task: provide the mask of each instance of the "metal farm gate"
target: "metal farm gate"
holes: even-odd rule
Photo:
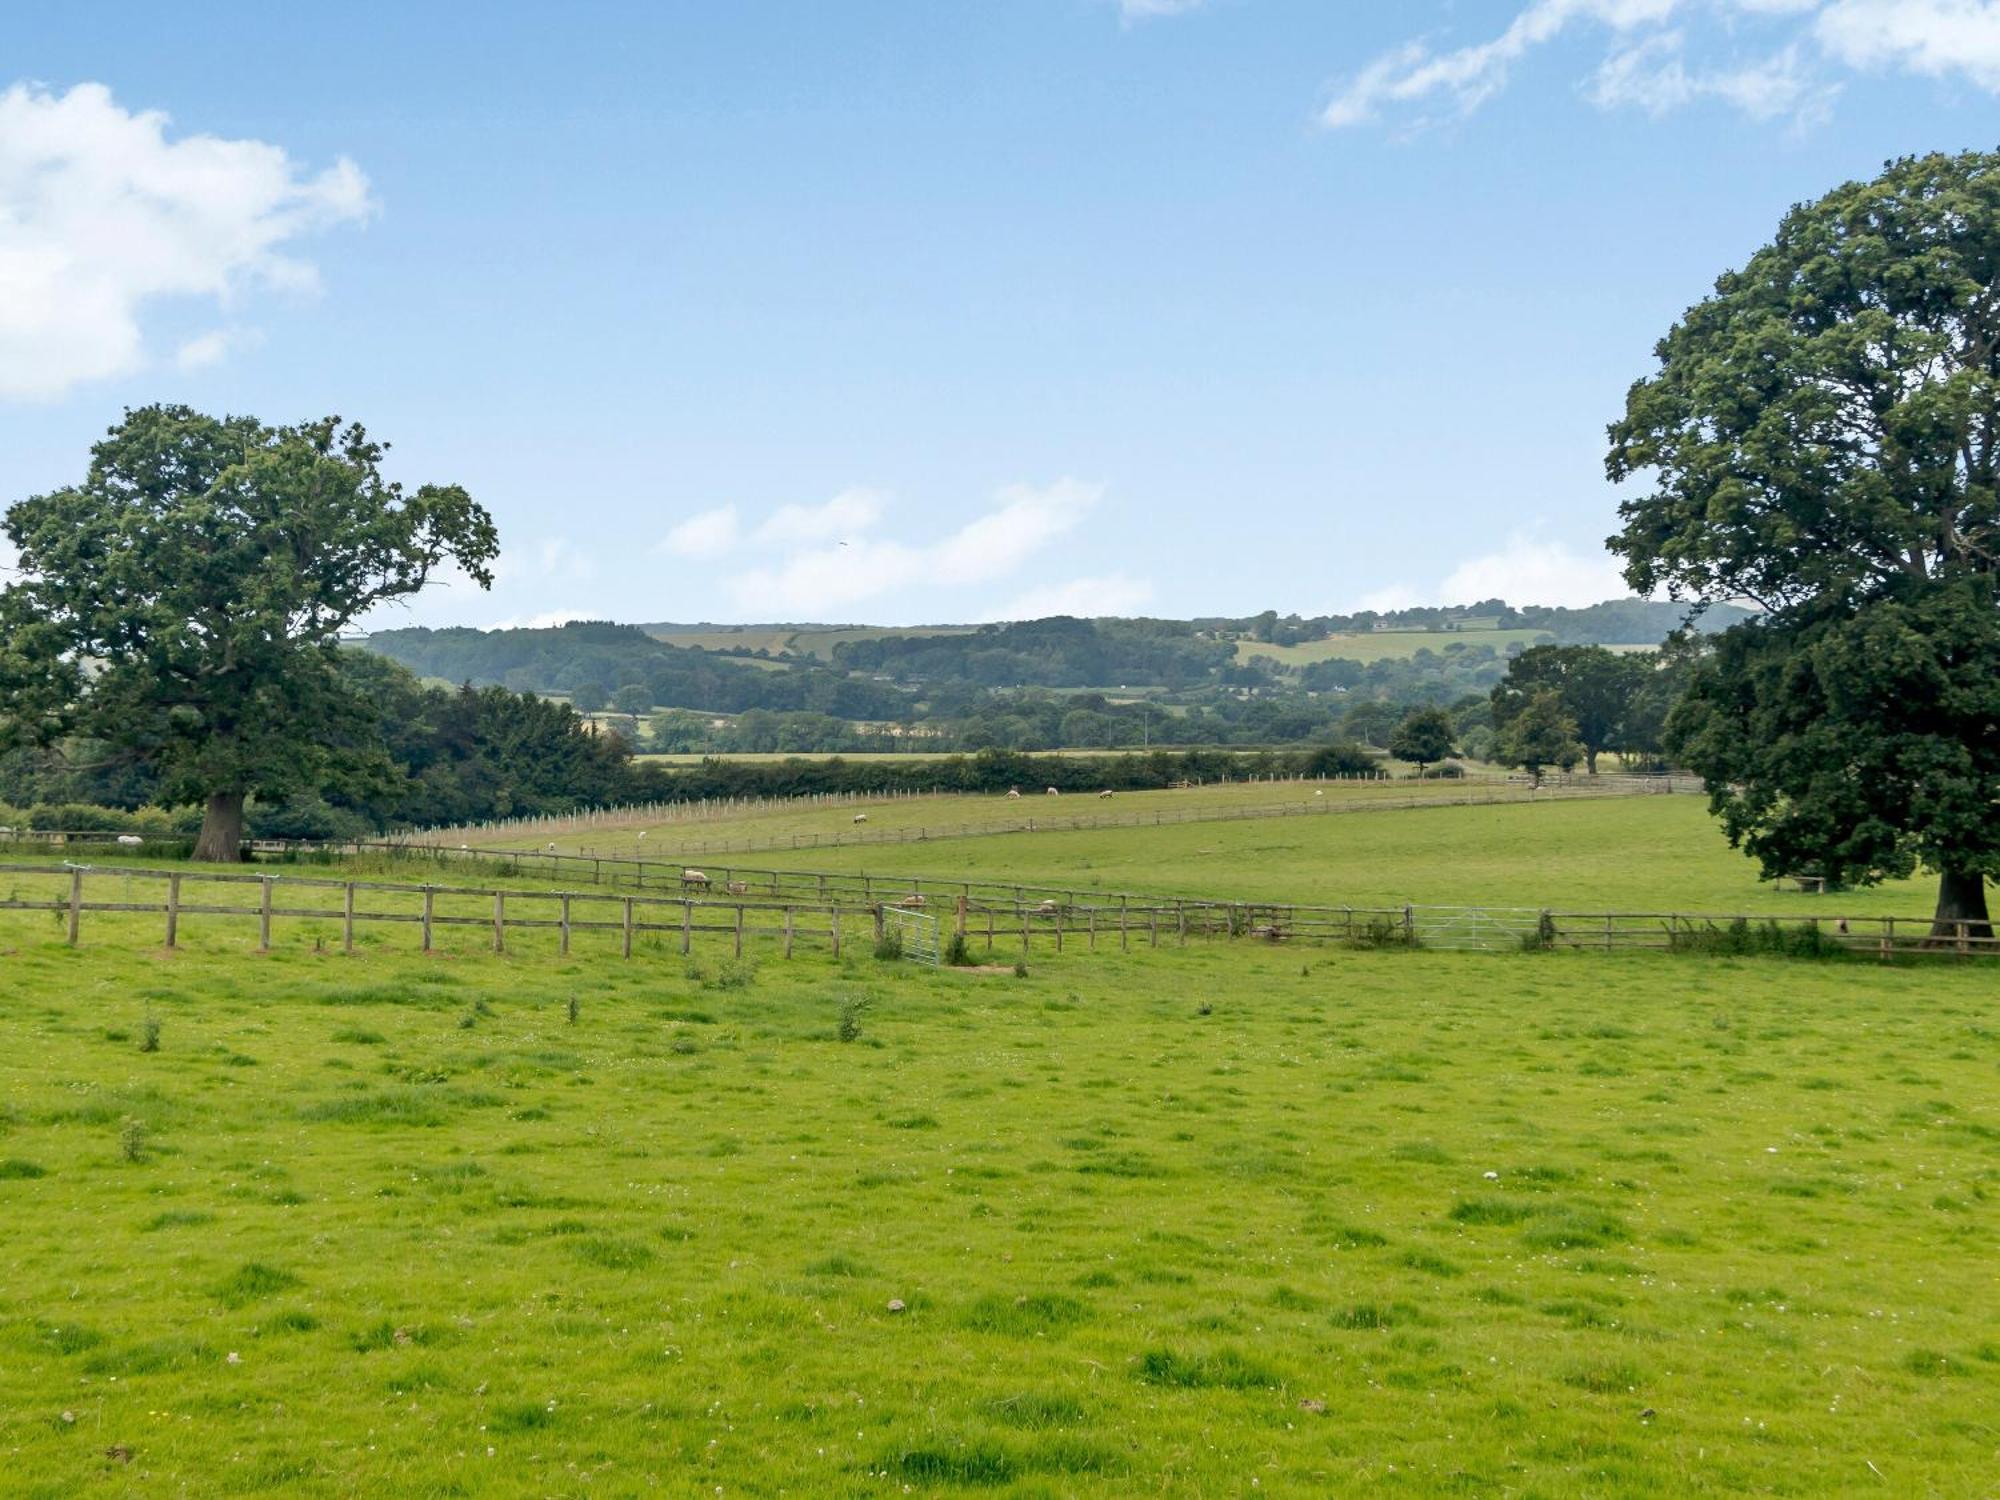
[[[935,967],[941,965],[941,953],[938,918],[914,911],[885,906],[882,911],[884,937],[892,935],[900,940],[902,956],[907,960]]]
[[[1531,909],[1452,907],[1413,907],[1413,930],[1422,947],[1466,951],[1519,951],[1535,941],[1543,923],[1541,912]]]

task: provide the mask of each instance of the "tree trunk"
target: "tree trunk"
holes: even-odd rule
[[[245,794],[241,792],[219,792],[209,796],[203,823],[191,857],[198,862],[236,863],[242,860]]]
[[[1598,750],[1586,746],[1585,753],[1585,761],[1587,774],[1593,777],[1597,776],[1597,762]]]
[[[1965,873],[1946,870],[1942,873],[1931,939],[1932,943],[1956,943],[1963,923],[1963,934],[1970,939],[1991,939],[1994,934],[1989,915],[1983,876],[1977,872]]]

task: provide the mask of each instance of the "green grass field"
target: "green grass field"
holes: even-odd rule
[[[819,869],[1043,881],[1076,888],[1357,906],[1422,904],[1724,914],[1930,915],[1935,903],[1935,880],[1927,877],[1849,892],[1807,896],[1762,882],[1756,864],[1728,846],[1698,795],[1657,795],[1490,806],[1430,808],[1135,829],[997,835],[985,838],[794,852],[739,861]]]
[[[1991,975],[1969,969],[1712,960],[1274,951],[1236,946],[1038,961],[1030,978],[981,978],[822,958],[741,970],[713,956],[410,955],[382,945],[345,960],[286,942],[264,957],[218,932],[171,957],[111,941],[62,950],[42,917],[0,919],[0,1431],[9,1493],[374,1494],[1319,1494],[1376,1486],[1407,1494],[1978,1494],[1994,1474],[2000,1343],[1992,1314],[2000,1143]],[[840,1009],[859,1002],[858,1037],[839,1040]]]
[[[820,627],[748,626],[685,631],[648,627],[648,633],[668,644],[685,647],[699,646],[710,651],[755,651],[761,649],[772,653],[831,661],[836,644],[892,636],[931,636],[969,633],[975,627]]]
[[[1446,781],[1313,782],[1240,782],[1164,791],[1121,792],[1106,800],[1086,791],[1052,798],[1037,786],[1023,786],[1024,796],[936,794],[890,800],[713,811],[706,818],[655,818],[636,814],[597,826],[558,825],[538,830],[500,829],[463,836],[462,840],[482,847],[541,848],[553,841],[558,851],[604,855],[668,854],[679,847],[702,853],[722,847],[810,845],[812,841],[922,832],[929,839],[989,834],[1033,821],[1040,827],[1078,819],[1138,820],[1212,815],[1260,808],[1363,804],[1511,793],[1503,786],[1458,786]],[[855,824],[856,814],[866,814],[866,824]],[[1151,847],[1143,838],[1133,848]]]
[[[1282,646],[1251,641],[1237,641],[1235,649],[1238,660],[1245,661],[1263,655],[1293,668],[1332,658],[1371,663],[1379,660],[1406,659],[1425,649],[1441,654],[1449,645],[1486,646],[1503,655],[1511,644],[1528,646],[1554,639],[1547,631],[1520,629],[1491,629],[1454,632],[1394,631],[1336,635],[1292,646]]]

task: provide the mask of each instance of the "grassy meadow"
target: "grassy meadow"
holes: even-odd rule
[[[1328,803],[1388,806],[1418,799],[1446,801],[1493,796],[1528,797],[1527,788],[1479,783],[1386,780],[1338,782],[1235,782],[1171,790],[1119,792],[1107,800],[1087,791],[1049,797],[1041,787],[1024,786],[1018,800],[999,794],[928,794],[894,799],[818,804],[801,801],[769,807],[712,810],[703,817],[658,817],[636,814],[600,824],[555,824],[544,829],[494,829],[461,836],[476,847],[533,850],[554,842],[558,852],[632,856],[684,848],[696,852],[754,845],[777,848],[862,839],[861,848],[887,835],[942,839],[1006,833],[1032,821],[1040,832],[1072,820],[1134,822],[1224,816],[1258,809],[1293,808],[1302,813],[1323,809]]]
[[[1530,646],[1555,639],[1550,633],[1539,629],[1494,629],[1447,632],[1414,630],[1340,634],[1287,646],[1241,640],[1235,643],[1236,659],[1246,662],[1261,655],[1296,668],[1325,660],[1340,659],[1369,664],[1382,660],[1404,660],[1425,649],[1440,654],[1450,645],[1486,646],[1503,655],[1510,645]]]
[[[1984,969],[1774,961],[1312,952],[1240,946],[1037,960],[1029,977],[938,974],[857,957],[737,966],[718,954],[479,953],[473,941],[427,960],[372,932],[353,959],[315,952],[291,926],[267,956],[218,928],[171,956],[114,936],[67,951],[42,915],[4,914],[0,943],[0,1434],[9,1494],[621,1494],[1183,1493],[1972,1494],[1996,1472],[2000,1043]]]

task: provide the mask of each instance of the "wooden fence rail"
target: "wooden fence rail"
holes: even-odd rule
[[[157,917],[165,947],[179,945],[183,920],[191,916],[254,919],[261,948],[270,948],[276,919],[337,923],[341,950],[353,952],[357,928],[378,923],[417,927],[420,949],[432,952],[439,929],[483,929],[494,952],[505,952],[510,933],[553,932],[564,955],[578,933],[615,934],[627,959],[637,939],[664,934],[687,955],[697,935],[723,935],[736,957],[753,941],[792,957],[799,945],[824,946],[836,957],[857,934],[880,940],[886,910],[932,910],[976,952],[1020,951],[1180,946],[1192,939],[1485,950],[1684,951],[1808,954],[1845,950],[1887,959],[1910,954],[1967,958],[2000,956],[2000,944],[1981,923],[1958,922],[1940,930],[1930,921],[1906,916],[1813,914],[1753,917],[1727,914],[1569,912],[1553,909],[1407,905],[1391,907],[1143,900],[1095,893],[1090,901],[966,891],[855,901],[828,890],[814,901],[623,894],[341,879],[285,874],[66,864],[0,864],[0,874],[43,881],[48,895],[22,895],[19,880],[7,888],[0,909],[58,913],[69,945],[81,943],[84,915],[98,913]],[[254,903],[220,899],[214,889],[256,888]],[[159,899],[135,900],[135,883],[157,887]],[[384,897],[404,897],[403,909],[384,909]],[[125,883],[114,900],[104,893],[111,882]]]

